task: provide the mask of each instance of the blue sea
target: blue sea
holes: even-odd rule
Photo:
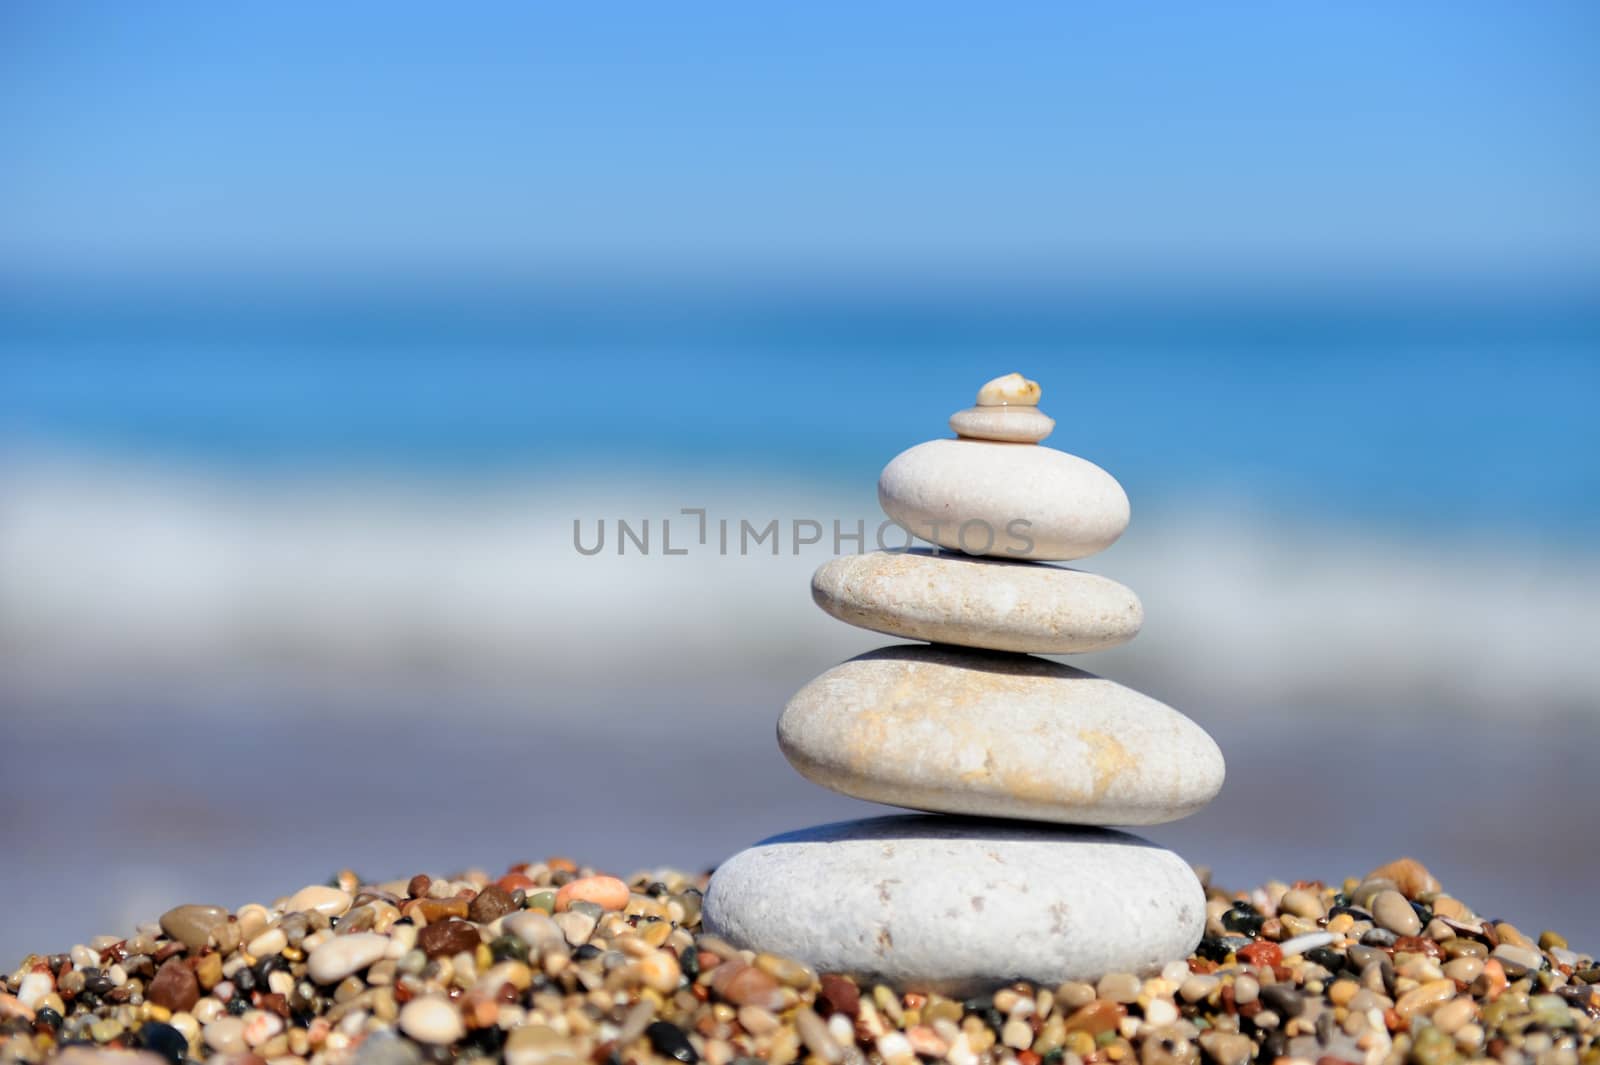
[[[1600,296],[1586,292],[1271,288],[1142,293],[1040,284],[961,291],[747,285],[730,287],[420,286],[253,289],[220,283],[96,293],[15,287],[0,290],[0,434],[8,452],[43,450],[122,456],[239,472],[373,471],[449,482],[507,475],[688,469],[840,480],[868,476],[906,443],[943,432],[943,415],[966,401],[983,377],[1017,368],[1041,380],[1060,427],[1053,442],[1112,468],[1140,501],[1229,492],[1283,513],[1448,530],[1458,524],[1504,526],[1562,539],[1592,535],[1600,510]]]

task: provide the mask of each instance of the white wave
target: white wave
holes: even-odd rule
[[[358,476],[319,479],[224,476],[96,462],[31,459],[0,467],[0,667],[14,682],[51,687],[251,673],[363,681],[423,676],[490,685],[608,688],[617,692],[806,679],[829,663],[886,641],[828,619],[809,602],[808,573],[832,551],[831,522],[865,526],[869,548],[878,514],[869,477],[859,491],[767,478],[755,485],[686,476],[497,479],[453,487]],[[1135,525],[1110,552],[1080,563],[1130,584],[1146,602],[1146,630],[1134,644],[1077,661],[1180,705],[1290,714],[1325,707],[1439,709],[1509,716],[1597,711],[1600,659],[1589,645],[1600,628],[1600,555],[1474,534],[1448,539],[1287,522],[1238,506],[1167,504],[1150,513],[1136,502]],[[737,553],[739,521],[779,521],[780,552]],[[651,526],[651,552],[617,554],[617,518]],[[792,521],[816,519],[824,542],[793,552]],[[574,520],[587,546],[604,519],[606,550],[589,558],[573,548]],[[705,547],[684,507],[706,507],[711,525]],[[718,519],[732,522],[733,552],[718,552]],[[663,555],[662,521],[684,555]]]

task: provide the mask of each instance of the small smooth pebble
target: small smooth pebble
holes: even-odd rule
[[[1319,898],[1312,892],[1299,889],[1291,889],[1284,894],[1279,905],[1279,910],[1300,917],[1313,920],[1319,919],[1325,916],[1325,910]]]
[[[373,1033],[364,1039],[354,1058],[354,1065],[422,1065],[422,1056],[415,1043],[397,1036],[388,1030]]]
[[[439,995],[425,995],[409,1002],[399,1011],[398,1024],[402,1032],[419,1042],[434,1045],[448,1045],[459,1039],[466,1033],[462,1017],[450,1000]]]
[[[1392,882],[1401,893],[1409,899],[1415,899],[1425,893],[1438,893],[1442,887],[1424,865],[1413,858],[1405,857],[1379,867],[1368,874],[1366,880],[1386,880]]]
[[[18,987],[16,998],[24,1006],[30,1009],[38,1007],[42,999],[53,991],[53,982],[48,974],[40,972],[29,972],[22,979]]]
[[[319,984],[334,984],[368,967],[384,957],[391,941],[388,936],[376,933],[354,933],[329,940],[316,947],[308,957],[308,974]]]
[[[145,996],[148,1002],[174,1012],[187,1011],[193,1009],[200,996],[201,986],[194,971],[178,957],[173,957],[164,962],[146,987]]]
[[[288,945],[288,940],[284,928],[272,928],[253,939],[246,946],[247,953],[257,958],[265,957],[281,953]]]
[[[1138,998],[1142,984],[1137,976],[1124,972],[1122,973],[1112,973],[1102,977],[1096,986],[1096,992],[1100,998],[1119,1003],[1132,1003]]]
[[[1234,1032],[1210,1031],[1200,1034],[1199,1039],[1200,1044],[1218,1065],[1246,1065],[1255,1055],[1255,1045],[1249,1037]]]
[[[1383,928],[1397,935],[1415,936],[1423,929],[1420,919],[1404,895],[1393,889],[1385,889],[1375,896],[1372,903],[1373,916]]]
[[[241,1053],[247,1048],[244,1036],[244,1021],[238,1017],[225,1015],[216,1019],[205,1025],[203,1035],[205,1043],[210,1049],[219,1053]]]
[[[464,952],[475,951],[481,940],[477,926],[467,921],[452,918],[429,924],[418,932],[415,946],[431,958],[443,956],[448,957]]]
[[[755,966],[736,961],[729,961],[719,965],[712,973],[712,988],[723,998],[737,1007],[752,1006],[775,1012],[784,1008],[786,999],[779,984],[775,978]]]
[[[569,909],[573,902],[590,902],[607,912],[621,910],[627,905],[630,895],[627,885],[617,878],[608,876],[594,876],[575,880],[560,888],[556,898],[556,913]]]
[[[288,898],[284,908],[284,913],[314,911],[330,917],[343,915],[352,905],[352,896],[341,889],[324,885],[309,885]]]
[[[1326,932],[1313,932],[1294,937],[1283,941],[1278,945],[1284,958],[1303,953],[1308,950],[1328,945],[1334,942],[1337,938],[1334,934]]]
[[[1510,962],[1530,970],[1538,970],[1543,964],[1543,957],[1537,949],[1517,945],[1510,943],[1501,943],[1491,951],[1491,957]]]
[[[977,390],[976,403],[980,406],[993,406],[1010,405],[1033,406],[1038,404],[1042,396],[1042,390],[1038,382],[1025,378],[1021,373],[1013,372],[989,380]]]
[[[505,918],[502,924],[504,930],[530,946],[541,951],[565,946],[565,938],[559,925],[548,915],[538,910],[526,910]]]
[[[597,919],[592,915],[575,911],[570,911],[556,915],[553,919],[568,943],[573,946],[579,946],[588,942],[597,925]]]
[[[191,951],[199,951],[207,945],[215,929],[228,923],[228,913],[225,908],[213,905],[188,904],[175,907],[162,914],[159,921],[162,931],[171,938],[179,941]]]

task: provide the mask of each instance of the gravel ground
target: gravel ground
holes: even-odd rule
[[[58,954],[31,954],[7,975],[0,996],[0,1061],[115,1060],[151,1065],[195,1059],[296,1064],[351,1060],[364,1065],[410,1065],[470,1058],[502,1059],[510,1065],[617,1065],[622,1062],[732,1065],[748,1058],[783,1065],[913,1065],[920,1060],[965,1065],[1181,1065],[1277,1062],[1444,1065],[1479,1060],[1565,1065],[1600,1065],[1600,966],[1552,931],[1531,936],[1448,895],[1422,865],[1405,858],[1342,884],[1272,882],[1247,893],[1209,887],[1207,934],[1194,956],[1150,975],[1108,974],[1096,984],[1013,985],[969,1001],[855,982],[779,957],[738,951],[699,928],[701,877],[659,869],[621,880],[555,859],[514,866],[498,880],[483,872],[367,883],[350,871],[273,902],[229,910],[195,901],[172,908],[128,938],[100,937]]]

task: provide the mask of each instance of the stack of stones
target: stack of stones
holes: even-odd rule
[[[1182,714],[1124,686],[1034,655],[1088,652],[1131,640],[1142,624],[1142,605],[1130,590],[1106,577],[1043,563],[1087,557],[1109,546],[1129,523],[1128,499],[1111,475],[1081,458],[1039,445],[1055,425],[1038,407],[1039,385],[1013,373],[985,384],[975,406],[949,419],[958,438],[929,441],[898,455],[881,473],[878,498],[889,517],[936,548],[841,557],[824,564],[813,577],[813,597],[825,611],[850,624],[927,644],[888,646],[846,661],[809,683],[786,705],[777,730],[783,753],[804,777],[843,794],[934,814],[901,815],[821,826],[771,838],[728,859],[711,880],[703,911],[706,925],[739,947],[794,956],[821,969],[918,990],[968,994],[1023,978],[1047,985],[1120,971],[1147,972],[1190,954],[1202,936],[1206,915],[1204,890],[1182,858],[1135,836],[1100,826],[1155,824],[1184,817],[1214,798],[1225,776],[1222,756],[1209,735]]]

